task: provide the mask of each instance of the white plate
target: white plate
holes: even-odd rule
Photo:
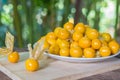
[[[79,58],[65,57],[61,56],[52,54],[50,54],[46,52],[44,53],[46,54],[50,57],[56,59],[64,61],[73,62],[94,62],[106,60],[112,58],[116,56],[120,53],[120,50],[119,52],[114,55],[113,55],[106,57],[92,58]]]

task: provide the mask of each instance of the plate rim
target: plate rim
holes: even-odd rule
[[[49,57],[54,58],[54,59],[63,60],[63,61],[70,61],[70,60],[74,60],[74,62],[86,61],[86,62],[92,62],[92,61],[94,62],[94,61],[101,61],[101,60],[105,60],[106,59],[112,58],[120,54],[120,51],[118,51],[116,54],[110,56],[107,56],[107,57],[97,57],[97,58],[73,58],[73,57],[65,57],[65,56],[59,56],[59,55],[55,55],[50,53],[51,53],[45,52],[45,54],[47,54]],[[65,60],[63,60],[64,58]],[[89,61],[89,60],[91,60]],[[73,62],[73,61],[72,62]]]

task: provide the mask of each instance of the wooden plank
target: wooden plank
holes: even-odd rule
[[[116,69],[118,70],[115,70],[107,72],[104,73],[91,76],[80,79],[78,80],[119,80],[120,78],[120,69]]]
[[[67,62],[56,60],[50,58],[47,60],[46,60],[48,63],[48,65],[47,65],[43,68],[35,72],[29,72],[25,70],[25,66],[24,63],[26,62],[24,62],[28,57],[28,53],[24,52],[21,53],[21,58],[20,62],[15,64],[9,63],[5,57],[0,59],[0,63],[3,68],[0,68],[0,70],[9,76],[11,78],[14,80],[20,80],[18,79],[25,80],[41,80],[39,79],[46,80],[54,80],[52,79],[59,80],[69,80],[78,79],[94,75],[102,73],[113,70],[118,69],[120,68],[120,59],[116,58],[112,58],[108,60],[102,62],[88,63],[73,63]],[[6,73],[6,69],[8,72]],[[12,76],[10,75],[11,73],[12,75]],[[14,79],[15,78],[17,79]]]
[[[13,80],[7,76],[7,75],[0,71],[0,80]]]
[[[4,67],[5,66],[0,65],[0,70],[10,77],[12,80],[21,80],[21,78],[20,78],[14,74]]]

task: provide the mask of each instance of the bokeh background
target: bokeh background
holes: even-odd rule
[[[15,37],[15,47],[23,48],[27,46],[28,43],[33,43],[40,39],[40,37],[45,35],[48,32],[54,30],[54,28],[59,26],[63,28],[63,24],[67,22],[70,18],[74,18],[75,24],[79,22],[83,22],[85,24],[89,25],[94,28],[100,31],[101,32],[108,32],[115,38],[119,41],[120,41],[120,0],[0,0],[0,47],[2,47],[6,45],[4,43],[6,31],[8,31],[12,33]]]

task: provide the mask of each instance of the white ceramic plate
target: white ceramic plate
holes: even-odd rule
[[[120,55],[120,50],[119,52],[114,55],[113,55],[106,57],[92,58],[79,58],[65,57],[61,56],[52,54],[50,54],[46,52],[44,53],[46,54],[50,57],[56,59],[64,61],[73,62],[94,62],[106,60],[114,57],[118,55],[119,53]]]

